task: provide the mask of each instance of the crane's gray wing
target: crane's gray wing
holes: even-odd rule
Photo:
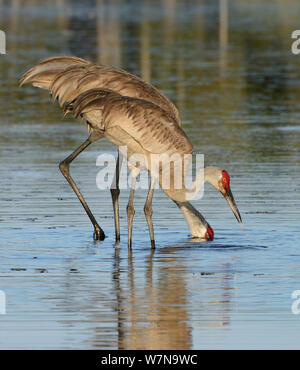
[[[193,147],[182,128],[178,126],[177,121],[173,118],[160,107],[146,100],[124,96],[119,94],[114,91],[106,89],[93,89],[80,94],[69,106],[75,117],[81,116],[95,129],[102,129],[109,132],[116,128],[125,133],[136,142],[144,149],[150,153],[176,153],[184,154],[193,152]]]

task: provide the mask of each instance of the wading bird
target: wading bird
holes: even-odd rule
[[[174,135],[178,130],[180,134],[176,139],[187,142],[181,144],[181,155],[186,151],[192,151],[192,147],[181,128],[180,119],[178,112],[174,105],[152,85],[125,71],[117,68],[106,66],[100,66],[76,57],[53,57],[43,61],[26,72],[21,79],[21,85],[31,82],[34,86],[50,90],[53,100],[58,99],[60,104],[65,106],[65,113],[76,108],[76,116],[81,115],[86,121],[87,128],[91,135],[87,140],[60,164],[61,171],[70,184],[82,204],[94,226],[94,239],[104,239],[105,235],[95,219],[69,172],[69,165],[83,150],[93,142],[105,136],[119,147],[117,137],[111,137],[105,130],[104,118],[98,112],[106,109],[112,104],[116,115],[120,114],[124,123],[119,122],[119,126],[135,125],[135,119],[130,121],[130,109],[120,112],[120,108],[111,103],[114,99],[133,107],[133,111],[139,111],[140,119],[139,132],[155,131],[154,137],[150,135],[147,139],[154,143],[161,138],[172,138],[172,129]],[[177,197],[168,194],[182,211],[190,228],[192,236],[213,240],[213,230],[198,211],[183,197]],[[205,179],[218,189],[226,197],[238,220],[242,221],[229,188],[229,177],[227,172],[213,166],[205,168]],[[155,180],[152,176],[146,203],[144,209],[151,237],[152,247],[154,247],[154,236],[152,222],[152,200]],[[118,158],[115,179],[115,186],[111,190],[113,202],[115,220],[116,240],[120,238],[119,224],[118,201],[119,192],[118,181],[119,160]],[[135,179],[140,170],[131,165],[130,169],[133,176],[133,182],[127,209],[129,230],[129,244],[131,247],[131,234],[133,214],[133,200]],[[168,129],[161,125],[159,126],[165,131],[157,132],[157,118],[158,112],[164,116]],[[92,104],[96,117],[90,118],[94,113],[82,111],[77,107],[86,107]],[[95,108],[94,104],[98,104],[101,99],[100,109]],[[143,109],[150,113],[150,117],[145,119],[146,113]],[[121,130],[116,135],[120,135]]]

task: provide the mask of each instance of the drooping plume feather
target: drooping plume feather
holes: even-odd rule
[[[87,65],[91,63],[83,59],[77,57],[67,56],[56,56],[58,57],[53,57],[42,60],[41,62],[30,69],[21,77],[20,82],[20,86],[31,82],[34,86],[49,90],[50,86],[57,74],[61,72],[68,67],[75,65]]]
[[[25,73],[20,80],[20,86],[31,82],[34,86],[49,90],[53,100],[58,100],[61,106],[72,101],[83,92],[97,88],[110,89],[122,95],[137,98],[144,99],[158,105],[177,121],[178,125],[181,125],[178,111],[171,101],[166,98],[161,92],[152,85],[144,81],[140,78],[121,69],[109,66],[97,65],[88,61],[75,57],[62,56],[45,59]]]

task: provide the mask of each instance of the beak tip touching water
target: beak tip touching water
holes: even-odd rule
[[[242,219],[238,209],[237,208],[234,212],[233,210],[234,215],[238,222],[239,223],[243,224],[242,223]]]
[[[237,219],[240,224],[241,222],[242,224],[242,219],[239,211],[237,208],[237,216],[238,214]]]

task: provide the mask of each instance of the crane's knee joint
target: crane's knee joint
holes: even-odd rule
[[[69,175],[69,163],[63,160],[63,162],[62,160],[59,164],[59,168],[60,170],[63,174],[64,175]]]
[[[127,216],[129,217],[133,217],[135,213],[134,207],[130,204],[128,205],[127,206]]]
[[[114,199],[119,197],[120,191],[120,189],[118,188],[111,188],[110,190],[111,194]]]
[[[99,129],[94,129],[90,135],[88,139],[89,142],[92,143],[100,139],[104,136],[104,131]]]
[[[146,216],[152,216],[153,213],[152,208],[151,206],[145,206],[144,208],[144,212]]]

